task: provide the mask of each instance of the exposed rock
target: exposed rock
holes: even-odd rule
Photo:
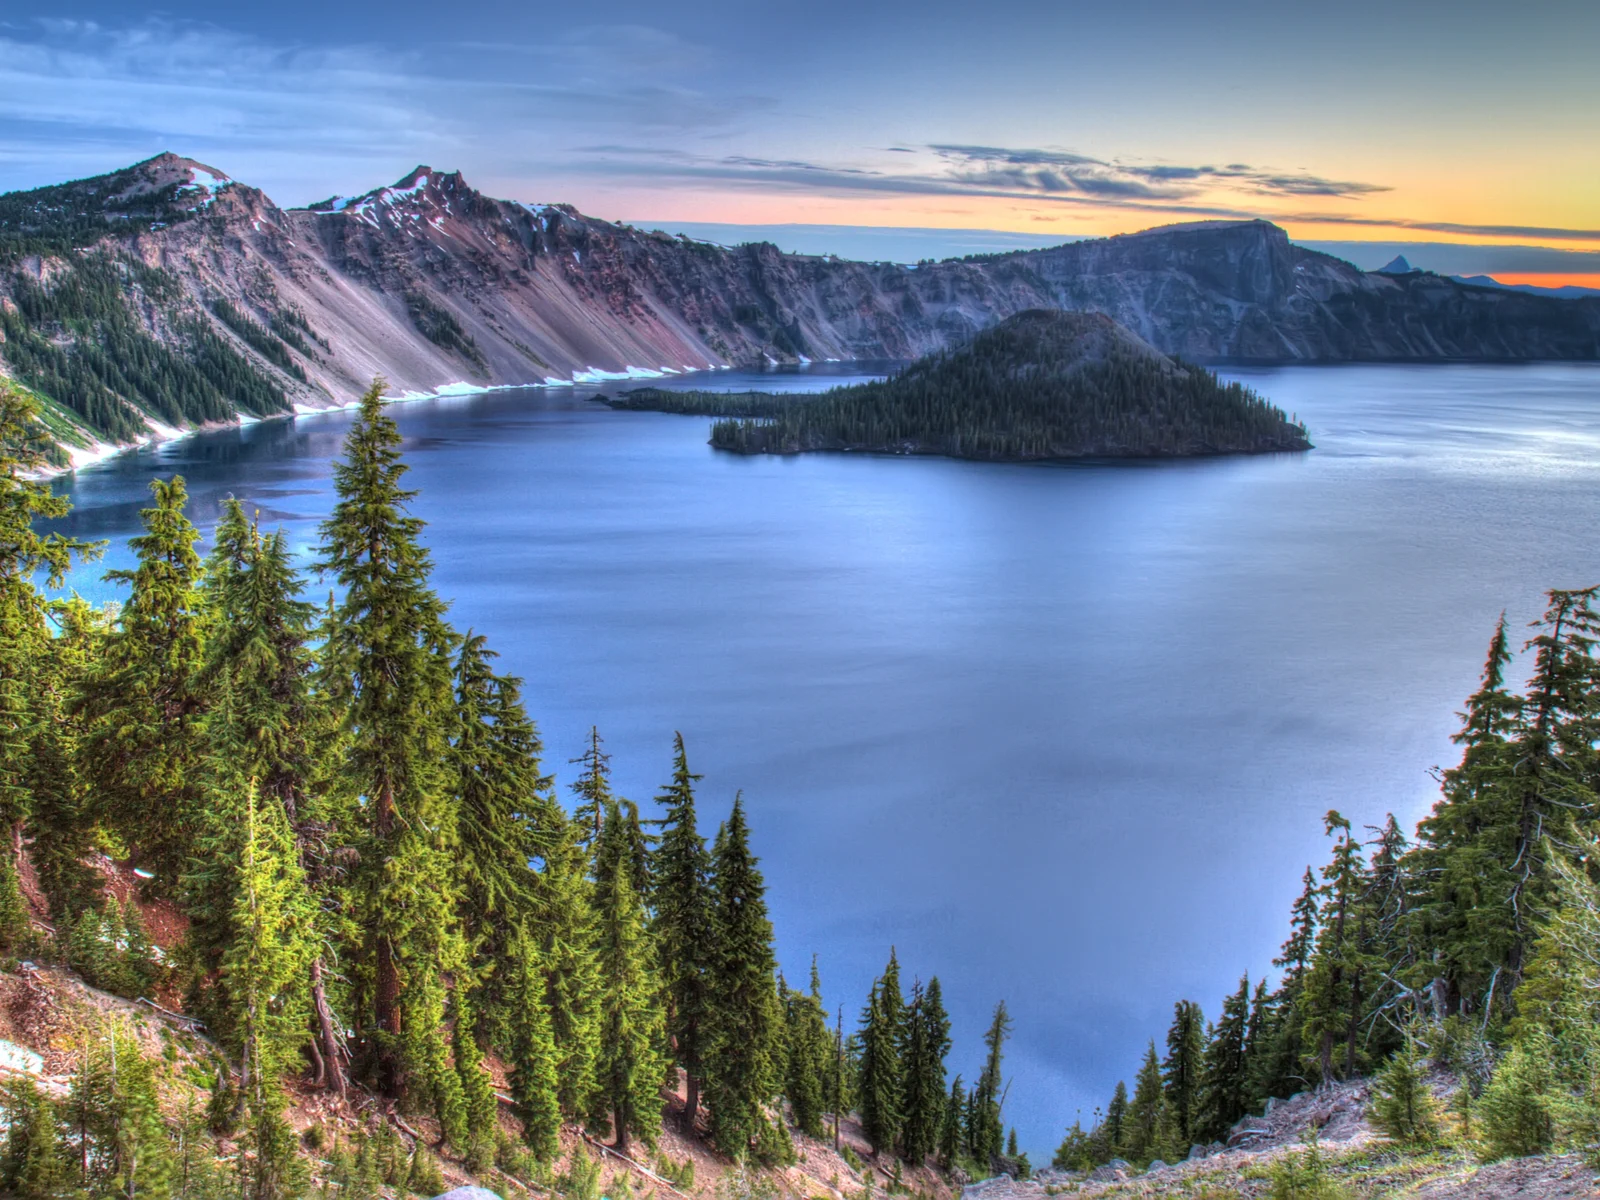
[[[483,1187],[472,1186],[455,1188],[434,1198],[434,1200],[503,1200],[499,1195]]]

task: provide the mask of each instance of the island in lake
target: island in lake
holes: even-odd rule
[[[819,394],[729,393],[643,388],[600,399],[615,408],[718,416],[709,440],[717,448],[745,454],[844,451],[935,455],[995,461],[1174,457],[1310,450],[1306,429],[1247,386],[1221,382],[1211,370],[1169,358],[1108,317],[1094,313],[1030,310],[1010,317],[956,348],[927,355],[889,379],[834,388]]]

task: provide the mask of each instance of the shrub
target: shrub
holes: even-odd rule
[[[1346,1190],[1330,1176],[1327,1163],[1321,1152],[1319,1145],[1313,1136],[1304,1152],[1286,1155],[1274,1162],[1270,1170],[1270,1200],[1344,1200],[1347,1194]]]
[[[1485,1158],[1489,1160],[1538,1154],[1548,1149],[1554,1140],[1553,1106],[1547,1048],[1541,1037],[1534,1036],[1515,1046],[1499,1065],[1483,1093],[1479,1106]]]
[[[1423,1072],[1423,1057],[1415,1041],[1409,1037],[1406,1044],[1393,1055],[1374,1080],[1371,1116],[1378,1129],[1395,1141],[1416,1145],[1434,1145],[1440,1138],[1439,1105],[1428,1086]]]

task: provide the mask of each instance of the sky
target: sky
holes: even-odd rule
[[[1499,275],[1600,275],[1600,6],[1589,0],[1542,0],[1536,5],[1349,0],[1331,6],[1245,0],[1127,0],[1114,4],[1016,0],[814,0],[804,5],[618,0],[601,8],[488,0],[467,6],[405,0],[244,4],[173,0],[151,9],[122,0],[10,0],[0,18],[0,190],[95,174],[169,149],[205,161],[291,205],[391,182],[417,163],[461,171],[479,189],[516,200],[572,202],[593,215],[648,225],[798,225],[992,231],[1040,241],[1119,233],[1177,221],[1263,216],[1303,239],[1522,246],[1580,252],[1538,269],[1502,263]]]

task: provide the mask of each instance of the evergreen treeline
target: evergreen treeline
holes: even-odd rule
[[[968,345],[924,357],[888,380],[838,387],[816,396],[708,393],[639,388],[607,402],[614,406],[724,416],[712,426],[711,445],[738,453],[790,453],[818,450],[860,450],[1002,460],[1177,456],[1309,449],[1305,429],[1248,388],[1220,382],[1213,372],[1166,358],[1102,315],[1034,310],[1015,315],[974,337]]]
[[[0,334],[4,335],[6,360],[17,379],[75,415],[96,437],[126,442],[146,433],[141,412],[174,426],[231,420],[238,410],[261,416],[289,409],[283,390],[267,379],[198,315],[183,315],[179,306],[181,289],[173,276],[129,258],[96,251],[77,256],[45,285],[25,271],[15,271],[7,281],[12,303],[0,307]],[[168,345],[151,336],[130,310],[129,294],[135,294],[168,311],[174,336]]]
[[[287,327],[275,317],[271,331],[243,313],[226,298],[220,297],[211,302],[211,310],[223,323],[266,359],[303,382],[307,381],[304,371],[288,352],[287,339],[277,332],[281,327],[292,337],[299,340],[302,353],[310,353],[292,325]]]
[[[195,215],[189,206],[179,202],[182,185],[176,182],[161,190],[139,190],[146,181],[139,164],[109,174],[36,189],[0,194],[0,264],[9,264],[29,255],[57,256],[93,243],[110,234],[126,232],[132,226],[150,228],[185,220]]]
[[[1279,957],[1277,987],[1243,978],[1210,1024],[1189,1000],[1177,1003],[1162,1055],[1150,1044],[1130,1099],[1123,1082],[1087,1131],[1075,1122],[1055,1157],[1060,1166],[1087,1167],[1118,1157],[1140,1164],[1187,1155],[1192,1145],[1224,1140],[1237,1122],[1267,1101],[1376,1071],[1374,1118],[1392,1137],[1425,1143],[1441,1137],[1440,1113],[1425,1078],[1431,1068],[1459,1077],[1460,1130],[1488,1157],[1534,1154],[1562,1144],[1600,1159],[1600,917],[1600,731],[1599,588],[1549,592],[1548,607],[1525,644],[1532,675],[1519,692],[1505,678],[1514,650],[1504,617],[1494,632],[1480,684],[1461,715],[1461,761],[1441,774],[1441,797],[1409,841],[1393,817],[1362,835],[1336,810],[1323,819],[1330,846],[1327,865],[1306,871]]]
[[[612,788],[608,754],[594,732],[564,808],[514,677],[500,673],[483,636],[456,630],[431,584],[431,562],[379,381],[366,394],[335,473],[336,504],[322,528],[314,571],[335,586],[327,606],[313,606],[282,534],[261,530],[236,500],[227,502],[209,555],[201,557],[182,478],[154,481],[132,568],[109,575],[128,595],[116,610],[42,596],[95,547],[36,530],[36,520],[63,516],[67,504],[29,476],[44,450],[31,396],[0,383],[0,817],[12,835],[0,860],[0,953],[52,957],[124,997],[179,991],[226,1057],[201,1123],[184,1133],[153,1105],[149,1066],[110,1032],[82,1046],[82,1079],[62,1105],[26,1087],[9,1092],[0,1193],[168,1196],[177,1146],[225,1133],[236,1145],[234,1195],[298,1196],[305,1170],[284,1114],[286,1081],[340,1095],[357,1084],[403,1111],[436,1118],[447,1151],[478,1171],[508,1157],[487,1060],[502,1063],[526,1161],[551,1162],[563,1124],[579,1125],[625,1152],[656,1142],[666,1088],[688,1080],[681,1124],[731,1158],[778,1165],[793,1159],[783,1108],[805,1133],[825,1135],[828,1115],[859,1106],[883,1154],[989,1163],[1000,1154],[1002,1007],[977,1087],[945,1089],[949,1028],[937,979],[903,997],[895,962],[874,989],[858,1035],[830,1028],[814,966],[808,992],[793,992],[778,977],[762,877],[741,798],[707,838],[682,737],[655,822]],[[128,863],[188,918],[185,940],[158,962],[136,903],[117,904],[89,862],[101,852]],[[19,888],[25,854],[49,906],[48,936],[33,927]]]

